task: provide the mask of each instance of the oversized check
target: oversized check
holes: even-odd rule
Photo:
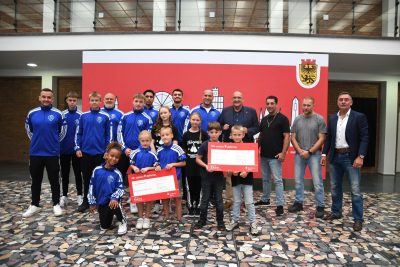
[[[128,175],[131,203],[146,202],[155,200],[164,199],[175,198],[180,196],[179,185],[177,179],[175,167],[170,170],[150,171],[144,174],[141,173],[137,174],[132,174]]]
[[[208,165],[211,170],[218,171],[224,171],[247,172],[257,172],[259,169],[258,146],[256,143],[230,143],[208,142]]]

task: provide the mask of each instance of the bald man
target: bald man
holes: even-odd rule
[[[119,122],[123,114],[123,112],[121,111],[115,106],[116,102],[116,96],[112,93],[107,93],[104,98],[104,106],[101,110],[108,114],[112,123],[113,127],[112,139],[113,141],[117,141],[117,130]]]

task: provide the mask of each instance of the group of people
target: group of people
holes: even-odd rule
[[[28,209],[23,213],[23,217],[29,217],[39,211],[40,193],[45,166],[51,187],[54,216],[60,216],[68,202],[69,173],[71,161],[76,181],[78,212],[98,211],[102,230],[110,228],[114,214],[118,220],[118,234],[127,233],[127,223],[121,204],[127,173],[145,173],[149,171],[176,168],[180,192],[187,206],[189,215],[200,215],[194,228],[201,229],[207,222],[207,211],[211,201],[216,207],[217,229],[231,231],[238,226],[243,196],[252,235],[258,233],[255,211],[256,206],[270,205],[271,179],[275,181],[276,199],[276,215],[281,216],[284,212],[285,197],[282,176],[282,165],[291,143],[295,151],[295,174],[296,192],[295,201],[288,209],[289,213],[303,211],[304,191],[304,175],[307,165],[310,170],[315,191],[316,217],[331,220],[341,218],[343,197],[342,182],[345,173],[350,182],[355,232],[362,230],[363,214],[363,201],[360,189],[361,171],[368,144],[368,126],[365,115],[351,109],[352,99],[348,92],[340,93],[337,101],[339,112],[331,116],[327,126],[322,116],[314,112],[314,97],[303,98],[303,113],[296,117],[291,128],[288,118],[278,110],[278,97],[269,95],[266,99],[267,115],[259,122],[255,109],[243,105],[243,94],[239,91],[234,91],[231,105],[220,112],[212,106],[213,95],[211,90],[204,90],[202,103],[191,110],[183,105],[183,90],[175,89],[172,93],[173,103],[171,107],[162,106],[156,111],[153,106],[155,93],[152,89],[133,96],[133,110],[124,114],[115,107],[116,96],[108,92],[104,97],[104,105],[101,109],[101,95],[95,91],[89,94],[89,111],[83,113],[77,109],[78,94],[70,91],[65,98],[68,108],[62,112],[52,106],[54,93],[48,88],[41,90],[39,97],[40,106],[28,112],[25,126],[30,140],[30,165],[32,201]],[[254,203],[253,190],[253,172],[216,172],[208,169],[208,142],[255,142],[254,136],[258,133],[263,190],[262,198]],[[152,207],[160,203],[146,202],[131,206],[131,212],[138,212],[137,229],[149,229]],[[324,193],[321,166],[325,165],[328,153],[332,196],[331,213],[325,215]],[[225,226],[223,218],[224,204],[222,194],[225,184],[225,208],[232,210],[230,223]],[[175,199],[175,216],[179,222],[182,218],[182,202],[180,196]],[[171,200],[163,199],[163,217],[169,218]],[[60,165],[62,180],[62,195],[60,191],[59,177]]]

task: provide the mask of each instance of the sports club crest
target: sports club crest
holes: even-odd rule
[[[317,64],[315,59],[301,59],[301,64],[297,65],[296,70],[296,75],[297,81],[301,87],[309,89],[314,87],[319,83],[320,77],[320,66]]]
[[[53,121],[55,117],[53,116],[55,115],[49,115],[48,118],[49,121]]]

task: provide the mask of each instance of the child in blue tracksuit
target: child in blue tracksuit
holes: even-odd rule
[[[95,168],[92,175],[90,182],[88,197],[90,208],[90,212],[95,213],[96,207],[99,214],[100,223],[102,230],[109,229],[112,223],[113,217],[115,215],[120,223],[118,227],[118,234],[123,236],[127,231],[127,223],[121,207],[121,199],[124,193],[122,176],[119,170],[114,167],[119,161],[121,154],[121,147],[117,142],[112,142],[107,147],[106,152],[104,155],[105,163]]]
[[[157,151],[158,159],[159,157],[160,165],[161,169],[165,169],[169,170],[174,167],[176,168],[176,172],[179,186],[181,183],[181,168],[186,165],[186,155],[181,147],[173,143],[173,133],[172,128],[168,127],[163,127],[160,129],[160,133],[163,144]],[[176,219],[181,222],[182,216],[182,210],[181,197],[175,198],[176,215]],[[163,211],[164,215],[168,220],[170,207],[169,206],[169,199],[162,200],[163,206]],[[182,194],[182,189],[180,185],[180,191]]]
[[[140,147],[132,151],[130,155],[130,169],[135,173],[145,173],[151,170],[160,170],[158,158],[155,152],[152,151],[150,146],[152,142],[152,137],[150,132],[144,129],[139,135]],[[136,229],[146,229],[150,228],[150,218],[152,206],[152,202],[144,202],[140,203],[137,203],[139,217],[136,224]]]

